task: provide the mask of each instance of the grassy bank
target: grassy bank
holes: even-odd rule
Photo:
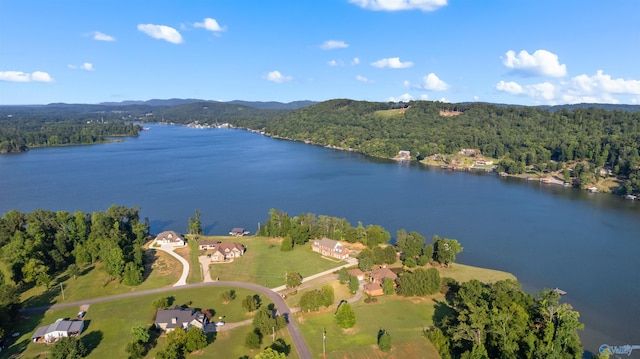
[[[294,251],[284,252],[280,250],[281,239],[259,237],[234,237],[234,239],[225,239],[242,243],[246,248],[246,254],[230,263],[219,263],[210,265],[211,277],[215,279],[240,281],[254,283],[271,288],[283,285],[286,272],[297,272],[305,277],[340,266],[343,262],[338,262],[322,258],[318,253],[312,251],[310,244],[294,247]]]

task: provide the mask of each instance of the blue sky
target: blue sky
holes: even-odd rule
[[[299,100],[323,101],[339,97],[371,101],[427,100],[456,102],[471,101],[532,105],[590,102],[640,104],[640,2],[632,0],[263,0],[193,0],[189,1],[143,0],[0,0],[0,104],[93,103],[129,100],[185,98],[226,101],[235,100],[289,102]]]

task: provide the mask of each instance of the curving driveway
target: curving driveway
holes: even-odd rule
[[[183,270],[181,276],[177,282],[172,287],[187,285],[186,280],[188,276],[190,267],[188,261],[178,254],[174,252],[174,246],[165,244],[161,244],[159,248],[155,246],[156,242],[154,241],[150,247],[152,249],[160,250],[165,252],[169,254],[180,261],[183,266]]]

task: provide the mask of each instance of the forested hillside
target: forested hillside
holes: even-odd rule
[[[511,168],[521,170],[528,166],[543,170],[551,166],[557,168],[568,162],[585,162],[580,169],[595,176],[597,171],[605,166],[611,169],[613,175],[623,180],[622,194],[640,192],[640,180],[638,173],[640,162],[640,112],[616,111],[592,108],[560,109],[553,111],[531,107],[516,106],[512,107],[480,103],[456,104],[422,101],[413,101],[399,107],[396,103],[367,102],[339,99],[325,102],[295,111],[268,121],[261,119],[236,121],[236,125],[265,131],[269,135],[346,149],[351,149],[376,157],[392,158],[401,150],[410,151],[414,159],[421,159],[431,155],[456,153],[463,148],[480,149],[485,156],[501,159],[504,164],[522,164]]]

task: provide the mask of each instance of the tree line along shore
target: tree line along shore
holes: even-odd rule
[[[35,146],[53,146],[102,142],[107,136],[122,135],[136,136],[142,128],[133,124],[144,122],[187,124],[211,127],[221,125],[248,129],[265,135],[362,153],[371,156],[390,159],[397,158],[462,168],[456,155],[465,150],[476,150],[476,161],[490,161],[497,171],[509,175],[558,181],[580,188],[590,188],[625,196],[640,194],[640,114],[634,106],[608,106],[582,105],[549,108],[472,103],[453,104],[428,101],[412,101],[404,103],[369,102],[346,99],[336,99],[295,108],[252,108],[253,103],[237,104],[208,101],[197,101],[172,105],[94,105],[0,106],[0,152],[19,152]]]

